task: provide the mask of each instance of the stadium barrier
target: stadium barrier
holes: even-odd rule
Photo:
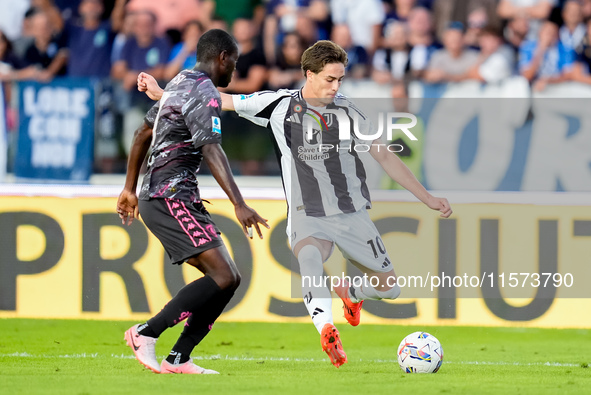
[[[397,111],[410,112],[417,117],[417,124],[410,129],[419,141],[411,141],[403,133],[397,132],[392,141],[410,148],[401,152],[400,156],[423,183],[431,189],[490,191],[591,191],[591,170],[588,165],[591,158],[591,114],[588,110],[591,104],[591,85],[572,82],[548,85],[543,92],[532,92],[528,83],[523,77],[513,77],[496,84],[483,84],[477,81],[432,85],[416,81],[409,84],[409,101],[391,100],[390,86],[367,81],[345,80],[341,89],[343,93],[355,99],[355,105],[363,110],[372,122],[375,130],[380,127],[378,115],[392,112],[394,103],[398,105]],[[389,180],[374,180],[375,175],[383,175],[378,165],[367,164],[376,171],[367,176],[372,184],[394,189]],[[408,123],[399,118],[397,123]]]
[[[468,82],[438,86],[416,83],[414,97],[420,97],[409,102],[410,111],[423,121],[425,139],[421,149],[423,182],[431,189],[493,191],[591,191],[591,170],[588,165],[591,158],[591,115],[588,110],[591,103],[591,86],[572,82],[550,85],[542,92],[531,92],[527,81],[520,77],[504,80],[500,85]]]
[[[483,84],[473,81],[452,84],[432,85],[413,82],[409,89],[408,111],[416,115],[419,121],[413,131],[419,138],[418,142],[407,141],[404,135],[396,135],[395,140],[411,148],[401,156],[413,171],[429,188],[452,190],[511,191],[591,191],[591,170],[587,164],[591,159],[591,113],[587,110],[591,104],[591,86],[573,82],[549,85],[543,92],[531,92],[528,82],[520,77],[514,77],[497,84]],[[118,138],[115,130],[113,106],[114,89],[108,81],[68,78],[58,78],[47,84],[26,81],[18,83],[19,105],[19,130],[14,165],[15,175],[20,178],[59,180],[70,182],[87,181],[92,171],[93,153],[98,157],[117,157]],[[356,104],[365,110],[374,123],[379,123],[373,112],[393,112],[389,87],[366,80],[346,80],[341,90],[356,100]],[[368,171],[368,180],[373,187],[382,184],[382,170]],[[0,180],[6,151],[2,143],[2,106],[0,106]]]
[[[374,195],[374,208],[369,212],[378,227],[399,276],[405,279],[402,296],[394,302],[372,301],[364,304],[363,323],[387,324],[526,326],[539,327],[591,327],[591,301],[589,256],[591,251],[591,194],[537,193],[442,193],[453,203],[454,217],[444,221],[405,192],[385,191]],[[149,233],[140,220],[129,227],[122,226],[114,210],[119,187],[92,187],[3,185],[0,202],[0,317],[68,318],[141,320],[158,311],[183,285],[196,277],[196,271],[187,265],[181,267],[170,265],[158,240]],[[300,276],[290,270],[291,255],[285,234],[285,204],[282,190],[244,189],[249,204],[270,220],[271,231],[264,231],[265,239],[248,241],[234,217],[234,209],[218,188],[205,188],[202,194],[213,202],[208,208],[223,233],[223,237],[242,274],[242,284],[221,319],[225,321],[303,322],[310,321],[300,298],[293,298],[292,288]],[[335,253],[329,274],[348,273],[342,257]],[[334,300],[334,317],[341,323],[340,300]],[[532,286],[535,275],[542,283],[547,272],[546,286]],[[450,284],[435,284],[438,279]]]

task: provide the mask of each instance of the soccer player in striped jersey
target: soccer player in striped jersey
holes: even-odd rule
[[[340,283],[334,290],[342,300],[346,319],[353,327],[359,324],[361,307],[364,300],[396,299],[400,293],[400,288],[392,279],[396,278],[393,266],[377,230],[366,210],[372,206],[366,180],[366,172],[355,146],[365,143],[371,155],[392,179],[408,190],[431,209],[440,211],[441,217],[448,218],[452,213],[448,200],[430,194],[396,155],[388,150],[381,139],[369,141],[362,139],[354,133],[352,125],[356,124],[359,130],[372,131],[368,118],[347,98],[338,92],[345,74],[347,55],[341,47],[330,41],[319,41],[303,53],[301,64],[306,81],[302,89],[257,92],[250,95],[229,95],[222,93],[222,110],[234,110],[243,117],[259,125],[270,128],[278,147],[284,187],[288,204],[287,236],[293,252],[298,261],[302,278],[302,293],[306,307],[321,337],[321,346],[337,368],[348,361],[338,331],[333,323],[331,294],[323,279],[323,263],[331,256],[335,244],[348,260],[363,271],[367,279],[377,279],[377,286],[366,281],[361,284]],[[142,73],[138,78],[138,89],[159,100],[161,90],[149,75]]]

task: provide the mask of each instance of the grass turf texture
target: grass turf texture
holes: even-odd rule
[[[507,328],[383,326],[363,325],[356,328],[341,324],[339,328],[350,363],[338,369],[332,366],[320,348],[319,336],[311,324],[217,323],[210,334],[193,353],[198,365],[220,371],[220,376],[160,375],[151,373],[133,359],[131,350],[124,345],[123,334],[133,323],[117,321],[95,321],[0,319],[0,394],[157,394],[210,393],[301,394],[314,393],[318,394],[465,393],[494,394],[591,393],[591,353],[590,330],[562,330]],[[403,337],[417,330],[426,330],[440,339],[445,352],[443,366],[437,374],[404,374],[395,361],[397,347]],[[166,331],[157,344],[157,355],[165,357],[182,328],[178,326]]]

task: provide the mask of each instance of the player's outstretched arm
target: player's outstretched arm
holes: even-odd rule
[[[138,91],[146,93],[150,99],[155,100],[160,100],[164,91],[158,84],[155,78],[151,75],[142,71],[138,76],[137,83]],[[232,95],[226,93],[220,92],[221,97],[222,101],[222,110],[227,111],[234,111],[235,109],[232,97]]]
[[[218,183],[227,195],[234,206],[236,216],[243,228],[243,230],[248,237],[252,238],[252,234],[246,229],[252,226],[256,229],[259,238],[263,238],[259,225],[260,223],[268,229],[270,228],[266,220],[261,217],[255,210],[247,206],[236,184],[231,172],[227,158],[219,143],[204,145],[202,149],[203,156],[212,174]]]
[[[149,149],[152,135],[152,128],[144,122],[135,132],[133,141],[128,160],[126,179],[124,188],[119,196],[117,204],[117,211],[123,223],[129,225],[133,222],[134,218],[138,218],[139,214],[138,201],[136,194],[137,185],[140,169]]]
[[[158,101],[162,96],[164,90],[159,86],[155,78],[151,75],[144,72],[140,72],[137,78],[137,83],[138,91],[145,92],[150,99]]]
[[[440,217],[447,218],[452,214],[452,210],[447,199],[435,197],[429,193],[397,155],[388,151],[383,145],[380,141],[376,141],[372,146],[370,150],[371,155],[379,162],[390,178],[412,193],[422,202],[432,209],[437,210],[441,212]]]
[[[226,93],[220,92],[221,97],[222,101],[222,105],[221,107],[223,111],[235,111],[235,109],[232,95]]]

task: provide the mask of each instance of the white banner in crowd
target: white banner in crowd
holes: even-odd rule
[[[433,189],[494,191],[591,191],[591,93],[591,86],[574,83],[549,85],[543,92],[530,92],[527,82],[523,78],[517,77],[498,85],[484,85],[474,82],[452,84],[436,89],[425,85],[422,96],[436,99],[422,99],[421,110],[411,109],[425,116],[424,173],[426,184]],[[425,104],[432,102],[425,113]]]
[[[95,107],[94,98],[94,83],[87,79],[57,78],[46,84],[30,81],[19,83],[19,131],[15,162],[15,177],[25,179],[47,179],[73,181],[87,181],[92,173]]]
[[[591,85],[572,82],[547,85],[542,92],[532,92],[528,82],[523,77],[514,77],[497,84],[482,84],[476,81],[432,85],[413,81],[409,87],[409,102],[392,100],[390,87],[367,81],[345,81],[341,92],[356,100],[356,105],[362,105],[367,98],[373,98],[370,109],[362,108],[371,119],[377,119],[373,112],[392,112],[397,102],[402,104],[399,109],[416,115],[421,126],[412,130],[420,135],[421,145],[409,142],[409,146],[417,156],[412,170],[428,188],[437,190],[514,191],[591,191],[591,89]],[[367,184],[374,188],[383,187],[384,174],[373,159],[365,163],[368,170]]]
[[[591,86],[575,83],[563,83],[550,86],[542,92],[533,94],[532,109],[534,116],[530,146],[530,153],[527,157],[521,190],[530,191],[542,190],[547,191],[555,190],[557,180],[565,191],[591,191],[591,113],[589,109],[591,94]],[[559,100],[555,98],[568,98],[568,100]]]

